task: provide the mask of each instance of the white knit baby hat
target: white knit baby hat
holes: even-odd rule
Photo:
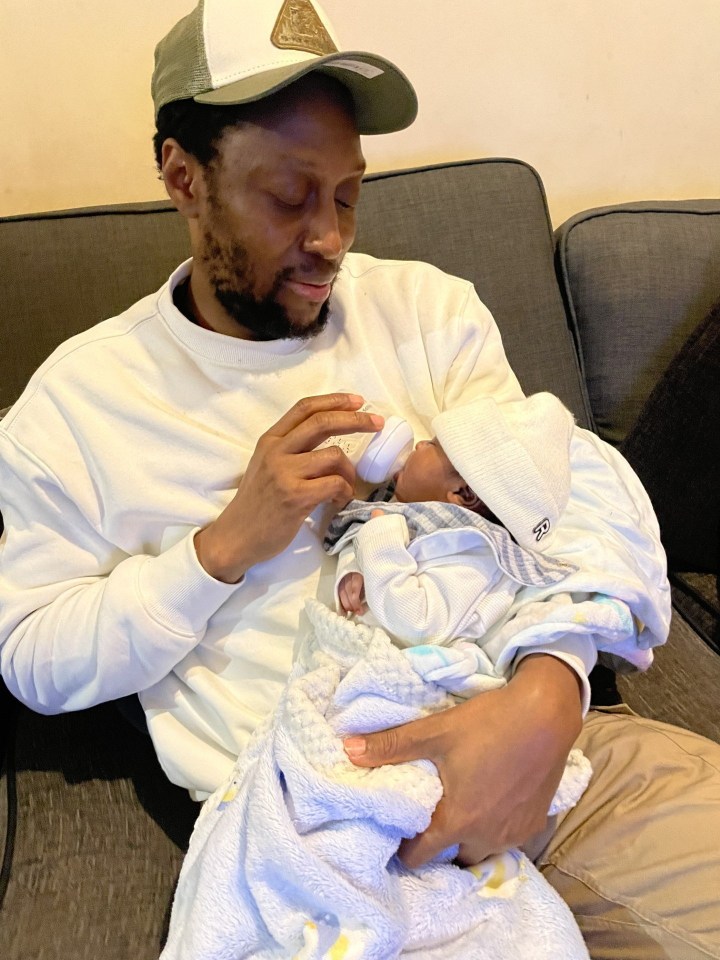
[[[574,424],[573,416],[554,395],[542,392],[520,400],[500,403],[489,397],[480,398],[469,404],[443,412],[433,419],[432,427],[439,442],[456,470],[523,547],[535,550],[545,550],[568,501],[570,489],[569,447]]]

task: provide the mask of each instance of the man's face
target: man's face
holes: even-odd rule
[[[321,78],[308,77],[257,110],[247,124],[227,130],[220,141],[217,158],[204,172],[206,191],[194,231],[194,281],[208,286],[241,335],[254,340],[311,336],[324,326],[331,288],[355,234],[357,204],[365,164],[353,118],[334,88]]]

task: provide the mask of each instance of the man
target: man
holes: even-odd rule
[[[202,798],[223,781],[258,721],[271,709],[288,674],[304,598],[327,591],[331,571],[323,567],[322,536],[331,512],[351,497],[355,471],[338,447],[315,448],[330,435],[377,430],[383,421],[359,408],[367,396],[409,419],[418,436],[428,436],[430,420],[442,410],[486,394],[505,401],[522,396],[491,317],[467,284],[422,265],[380,262],[350,253],[363,168],[359,134],[388,132],[410,124],[417,108],[411,86],[393,65],[374,55],[339,52],[322,11],[307,0],[288,0],[276,11],[264,0],[206,0],[158,45],[153,85],[157,119],[156,151],[168,194],[188,224],[193,255],[160,291],[60,348],[43,366],[0,430],[2,508],[8,532],[0,557],[2,672],[11,692],[42,713],[70,710],[139,692],[153,741],[168,776]],[[594,650],[589,642],[564,635],[520,658],[508,687],[400,729],[346,741],[353,762],[370,765],[430,756],[439,768],[445,792],[428,831],[403,845],[402,856],[413,867],[455,842],[467,864],[539,835],[569,750],[580,732]],[[635,815],[618,824],[608,811],[629,801],[628,785],[609,762],[609,742],[633,756],[648,739],[672,736],[623,717],[595,717],[580,743],[596,765],[596,784],[547,845],[541,861],[597,945],[597,956],[616,956],[627,944],[644,957],[720,955],[720,932],[658,867],[658,858],[640,863],[643,873],[655,869],[652,885],[636,882],[609,848],[634,823],[633,838],[658,809],[677,808],[673,797],[661,808],[635,795]],[[637,481],[616,455],[586,434],[573,453],[585,466],[573,494],[591,542],[638,579],[644,638],[630,658],[665,638],[670,607],[653,513]],[[603,496],[618,498],[633,528],[629,537],[602,514]],[[694,888],[711,885],[718,867],[707,859],[695,867]],[[568,550],[577,550],[578,526],[567,528]],[[592,550],[579,553],[592,567]]]

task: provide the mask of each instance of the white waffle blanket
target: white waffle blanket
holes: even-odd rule
[[[390,960],[399,956],[424,960],[561,960],[588,960],[588,954],[569,909],[526,857],[515,850],[466,870],[451,863],[454,850],[411,872],[394,856],[401,840],[425,829],[443,790],[434,765],[426,761],[363,770],[350,764],[342,750],[342,736],[386,728],[450,707],[453,701],[444,685],[423,678],[423,651],[397,649],[383,632],[343,619],[317,601],[307,602],[309,630],[278,708],[260,728],[236,765],[232,779],[208,799],[197,822],[179,880],[163,960],[275,960]],[[591,773],[588,760],[573,750],[552,809],[556,811],[573,805],[585,789]],[[448,683],[451,687],[463,670],[456,669]]]

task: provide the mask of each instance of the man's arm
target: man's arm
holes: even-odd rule
[[[510,683],[501,690],[486,693],[441,714],[360,739],[357,747],[368,741],[364,755],[353,754],[356,746],[351,739],[348,750],[352,762],[373,766],[425,757],[435,761],[445,789],[427,832],[402,846],[401,855],[410,866],[420,864],[451,844],[460,843],[463,862],[475,862],[498,850],[526,843],[545,826],[549,805],[561,777],[566,759],[581,726],[582,686],[578,674],[566,663],[548,651],[522,658]],[[651,505],[639,482],[618,455],[593,437],[584,437],[573,447],[573,481],[566,528],[559,531],[563,557],[582,568],[570,577],[576,590],[588,592],[606,586],[608,595],[621,597],[644,624],[636,644],[652,645],[665,639],[670,611],[664,557]],[[563,591],[569,588],[564,580],[556,589]],[[633,650],[626,649],[622,656],[633,657]],[[561,637],[557,649],[564,650]],[[638,647],[637,654],[648,654]]]
[[[302,399],[259,440],[235,498],[215,520],[193,538],[201,551],[198,559],[192,534],[158,555],[129,556],[107,540],[69,493],[69,477],[64,482],[5,429],[0,432],[0,485],[6,529],[0,548],[0,662],[4,679],[14,695],[39,712],[54,713],[83,708],[147,688],[163,677],[202,640],[210,618],[238,587],[236,583],[250,565],[280,552],[294,537],[301,523],[317,504],[329,499],[347,500],[353,490],[354,468],[337,448],[313,449],[326,437],[340,433],[377,430],[379,421],[358,410],[362,398],[340,394]]]
[[[527,842],[544,826],[550,802],[559,782],[565,761],[580,728],[582,685],[576,672],[566,663],[548,651],[522,658],[510,683],[504,689],[485,693],[444,713],[366,738],[369,745],[363,759],[354,755],[351,741],[349,755],[354,762],[372,766],[424,757],[435,761],[446,791],[426,833],[402,847],[407,864],[416,865],[453,843],[460,843],[464,862],[476,861],[495,851]],[[571,499],[564,522],[557,532],[564,558],[581,568],[568,578],[578,591],[602,590],[623,600],[642,623],[634,653],[647,655],[646,647],[662,642],[667,634],[670,610],[665,561],[657,525],[647,494],[620,455],[584,431],[573,445]],[[622,655],[632,659],[633,649],[624,649]],[[563,581],[556,589],[568,590],[568,582]]]
[[[479,695],[451,709],[396,728],[346,740],[344,749],[357,766],[372,767],[424,758],[434,761],[445,789],[427,831],[401,844],[400,856],[409,867],[419,866],[450,846],[460,844],[459,859],[463,864],[475,864],[490,855],[522,844],[545,828],[548,809],[560,781],[569,751],[581,728],[581,690],[576,673],[562,661],[542,654],[525,657],[507,687]]]

